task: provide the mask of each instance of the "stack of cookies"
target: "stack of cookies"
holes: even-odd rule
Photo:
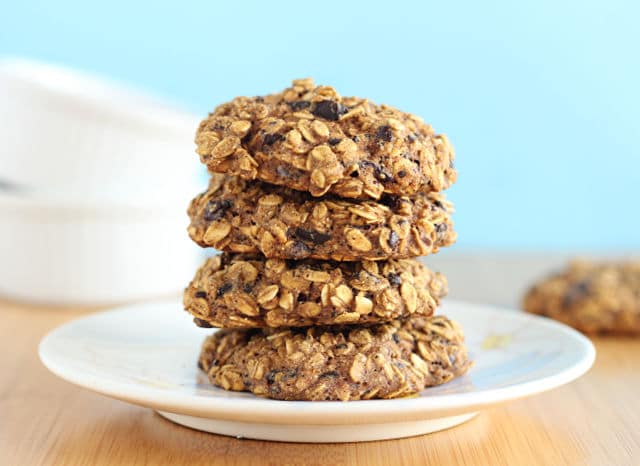
[[[189,208],[189,234],[197,244],[224,252],[205,261],[184,294],[184,305],[198,326],[223,328],[205,340],[198,363],[213,384],[228,390],[250,391],[257,395],[283,400],[348,400],[402,397],[447,381],[467,370],[469,364],[460,327],[446,317],[432,315],[448,290],[445,277],[430,270],[414,257],[434,253],[456,241],[451,219],[452,205],[439,193],[456,181],[452,148],[444,135],[440,135],[416,116],[354,97],[342,97],[331,87],[314,85],[312,79],[301,79],[280,93],[261,97],[239,97],[218,107],[199,126],[196,138],[197,152],[212,174],[209,189],[195,198]]]

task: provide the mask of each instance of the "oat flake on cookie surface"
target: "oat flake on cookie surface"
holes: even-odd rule
[[[269,183],[309,192],[315,197],[330,193],[341,197],[359,199],[378,199],[385,193],[397,195],[412,195],[419,192],[442,191],[455,182],[454,151],[445,135],[435,133],[432,127],[416,116],[385,105],[377,105],[366,99],[340,96],[334,88],[327,86],[316,86],[311,79],[294,80],[292,86],[279,93],[260,97],[238,97],[217,107],[199,126],[196,136],[197,152],[210,171],[240,176],[249,180],[258,179]]]

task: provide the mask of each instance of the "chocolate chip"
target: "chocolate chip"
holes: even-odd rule
[[[290,237],[315,244],[322,244],[331,239],[331,235],[319,232],[319,231],[310,229],[306,229],[299,227],[289,229],[287,233]]]
[[[289,369],[281,371],[283,374],[283,379],[288,379],[297,377],[298,373],[298,369],[296,368],[291,368],[293,369]]]
[[[294,241],[288,248],[288,253],[292,258],[297,259],[302,259],[308,257],[311,252],[310,248],[302,241]]]
[[[304,293],[299,293],[296,299],[297,302],[307,302],[308,300],[308,296]]]
[[[364,160],[359,163],[360,167],[368,167],[373,169],[373,173],[376,179],[382,182],[393,182],[393,177],[391,173],[383,167],[375,163],[368,160]]]
[[[434,203],[432,204],[437,208],[446,211],[446,209],[440,200],[436,200],[432,202]]]
[[[396,196],[393,196],[388,194],[384,194],[380,199],[380,203],[387,206],[388,207],[393,211],[397,211],[400,205],[400,198]]]
[[[345,343],[340,343],[335,345],[335,349],[344,349],[348,347],[349,346]]]
[[[353,135],[351,139],[355,142],[357,143],[360,142],[360,139],[358,135]]]
[[[334,146],[341,142],[343,140],[340,138],[330,138],[328,141],[328,143],[332,146]]]
[[[379,181],[384,182],[392,182],[393,180],[393,175],[387,170],[382,167],[378,166],[376,170],[374,170],[374,175]]]
[[[350,173],[350,177],[357,178],[359,176],[359,172],[356,170]]]
[[[263,144],[268,146],[272,145],[277,142],[285,139],[283,135],[276,133],[272,134],[265,134],[263,137]]]
[[[388,277],[387,277],[391,285],[397,286],[401,285],[402,281],[399,275],[395,273],[391,272],[393,273],[389,273]]]
[[[393,248],[398,244],[399,240],[399,238],[396,232],[391,230],[388,242],[390,247]]]
[[[207,293],[204,291],[198,290],[200,291],[196,291],[194,295],[197,298],[205,298],[207,297]]]
[[[226,212],[233,204],[231,200],[210,200],[205,207],[203,216],[206,221],[214,221],[219,219],[223,217]]]
[[[398,335],[396,334],[398,333],[394,333],[392,336],[393,339],[395,343],[399,343],[400,341],[400,339]]]
[[[198,359],[197,365],[200,370],[205,371],[205,369],[201,361],[199,360]]]
[[[393,137],[393,132],[390,126],[386,125],[382,125],[384,126],[379,127],[376,132],[376,136],[377,138],[382,140],[388,142],[392,141]]]
[[[228,283],[225,283],[219,287],[218,288],[216,292],[216,296],[219,297],[223,296],[226,293],[231,290],[233,285],[231,283],[227,282]]]
[[[295,101],[291,102],[288,102],[289,107],[294,111],[298,111],[303,110],[307,108],[311,105],[310,102],[306,101]]]
[[[276,172],[278,176],[283,178],[287,178],[291,177],[291,172],[285,167],[280,165],[276,168]]]
[[[196,325],[201,328],[212,328],[213,326],[208,322],[204,320],[198,318],[194,318],[193,320],[195,324]]]
[[[562,301],[563,303],[563,307],[570,307],[582,298],[586,297],[589,292],[590,286],[589,280],[583,280],[569,287]]]
[[[253,286],[254,285],[246,283],[248,284],[244,284],[243,289],[244,292],[247,293],[251,293],[253,289]]]
[[[418,138],[418,136],[414,133],[413,134],[409,134],[406,138],[409,143],[416,141]]]
[[[275,381],[275,377],[279,371],[276,370],[272,370],[268,372],[266,376],[266,380],[269,385],[273,384]]]
[[[340,103],[330,100],[324,100],[315,104],[315,106],[312,111],[313,114],[318,117],[333,121],[337,121],[341,115],[345,114],[348,110],[345,106]]]
[[[440,224],[435,224],[435,229],[437,233],[442,233],[447,231],[448,229],[448,228],[447,224],[442,223]]]
[[[400,170],[397,174],[398,177],[400,178],[404,178],[407,174],[408,173],[404,170]]]
[[[329,372],[325,372],[319,375],[319,378],[334,378],[339,376],[339,373],[336,371],[327,371]]]

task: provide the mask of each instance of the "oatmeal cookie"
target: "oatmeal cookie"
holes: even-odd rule
[[[598,263],[582,261],[574,261],[567,269],[544,280],[535,285],[529,290],[524,299],[524,307],[527,311],[556,319],[589,334],[604,333],[640,335],[640,262]]]
[[[184,293],[184,308],[195,317],[196,324],[205,327],[289,327],[320,325],[377,323],[413,315],[430,316],[447,292],[447,282],[443,275],[431,271],[415,259],[381,261],[341,262],[308,260],[298,261],[287,261],[279,259],[266,259],[262,256],[224,253],[208,259],[200,269]]]
[[[267,258],[300,259],[308,258],[343,261],[394,259],[413,257],[437,252],[439,248],[454,244],[456,237],[451,219],[453,207],[440,193],[419,193],[413,198],[385,195],[378,201],[349,201],[333,196],[313,198],[307,193],[232,176],[213,175],[208,191],[193,199],[188,211],[191,221],[188,231],[192,239],[200,245],[233,252],[264,254]]]
[[[470,366],[462,332],[457,324],[442,315],[429,318],[419,317],[366,327],[323,327],[272,329],[232,329],[220,330],[205,340],[198,362],[200,368],[206,372],[212,384],[234,391],[250,391],[257,395],[282,400],[354,400],[378,398],[396,398],[418,393],[426,387],[442,384],[466,372]]]
[[[309,192],[315,197],[330,193],[341,197],[361,199],[369,198],[378,199],[385,193],[396,195],[412,195],[418,192],[441,191],[455,182],[454,151],[445,135],[438,134],[418,117],[385,105],[377,105],[365,99],[354,97],[341,97],[333,87],[315,85],[311,79],[294,80],[292,86],[279,93],[261,97],[238,97],[217,107],[199,126],[196,136],[197,152],[210,171],[238,175],[248,180],[258,179],[269,183]]]

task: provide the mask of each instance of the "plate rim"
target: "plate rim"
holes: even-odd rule
[[[473,411],[551,390],[573,381],[587,372],[593,365],[596,355],[595,347],[589,339],[571,327],[551,319],[504,307],[457,300],[447,300],[446,307],[459,305],[463,307],[513,313],[518,313],[518,317],[530,319],[571,339],[585,351],[582,358],[571,366],[555,374],[510,386],[463,393],[440,394],[436,397],[405,398],[386,400],[324,401],[320,402],[298,401],[285,401],[254,397],[223,398],[216,396],[211,397],[173,393],[167,389],[106,380],[92,375],[82,375],[59,364],[47,351],[47,346],[63,331],[80,322],[111,313],[130,313],[137,309],[159,305],[175,305],[177,301],[173,299],[138,303],[115,307],[73,319],[49,331],[41,340],[38,346],[38,355],[44,366],[61,379],[78,386],[106,396],[138,405],[179,414],[217,419],[262,422],[277,424],[362,424],[372,422],[397,422],[426,419]]]

